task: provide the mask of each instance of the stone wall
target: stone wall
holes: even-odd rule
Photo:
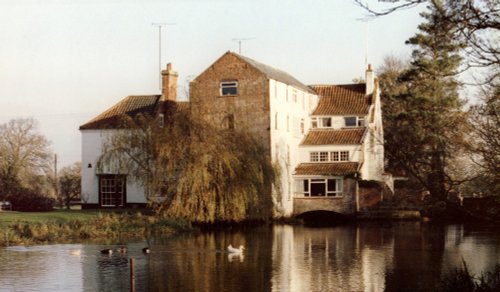
[[[294,198],[293,213],[295,216],[312,211],[330,211],[342,214],[350,215],[356,213],[356,202],[357,180],[350,178],[345,178],[343,186],[344,192],[342,197],[299,197]]]

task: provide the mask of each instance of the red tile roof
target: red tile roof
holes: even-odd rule
[[[346,128],[338,130],[330,129],[314,129],[309,131],[309,132],[301,144],[302,145],[326,145],[357,144],[361,144],[366,131],[366,127],[361,127],[357,128]]]
[[[351,174],[358,172],[360,165],[358,162],[344,162],[340,163],[303,163],[298,166],[295,170],[294,175],[321,175],[326,176],[333,175],[337,175],[341,176]]]
[[[107,110],[88,122],[81,126],[80,125],[80,130],[89,129],[106,129],[119,128],[121,120],[120,121],[122,115],[134,116],[140,113],[153,113],[156,109],[161,96],[159,95],[148,95],[146,96],[128,96]]]
[[[317,107],[311,115],[364,115],[368,114],[370,103],[370,98],[365,93],[365,84],[349,84],[345,85],[310,85],[311,88],[321,96]]]

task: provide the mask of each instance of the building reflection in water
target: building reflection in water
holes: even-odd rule
[[[393,242],[388,234],[382,229],[377,230],[361,228],[354,226],[346,226],[322,228],[312,228],[285,226],[275,226],[274,231],[273,258],[273,291],[383,291],[385,286],[385,272],[386,266],[390,266],[392,261],[391,249]]]

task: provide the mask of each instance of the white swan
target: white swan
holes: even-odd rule
[[[230,253],[236,253],[234,254],[238,253],[241,254],[245,248],[244,247],[243,245],[240,245],[239,248],[233,248],[231,244],[227,247],[227,251]]]
[[[71,253],[71,255],[78,256],[82,255],[81,254],[81,250],[79,249],[75,249],[77,250],[72,250]]]

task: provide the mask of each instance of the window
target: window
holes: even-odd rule
[[[364,121],[364,117],[346,117],[344,118],[345,122],[345,126],[348,127],[361,127],[365,125]]]
[[[328,162],[328,152],[310,152],[310,162]]]
[[[229,114],[226,116],[227,128],[227,129],[234,130],[234,114]]]
[[[330,161],[334,162],[345,161],[349,161],[349,151],[336,151],[334,152],[330,152]]]
[[[123,206],[125,199],[125,176],[121,175],[103,175],[99,177],[99,187],[100,205],[106,207],[110,207]]]
[[[310,152],[310,162],[318,162],[319,160],[319,152]]]
[[[311,118],[311,128],[316,128],[318,127],[318,123],[317,118]]]
[[[325,127],[331,127],[332,125],[332,119],[329,117],[325,118],[321,118],[322,125],[320,126]]]
[[[236,81],[230,81],[226,82],[220,82],[220,95],[223,96],[233,96],[238,94],[237,87],[238,89],[238,82]]]
[[[305,133],[305,128],[304,119],[301,119],[300,122],[300,133],[303,134]]]
[[[313,197],[337,197],[342,196],[343,182],[343,178],[312,178],[306,179],[296,180],[295,187],[295,192],[296,196]]]
[[[290,165],[291,163],[291,158],[290,147],[291,146],[287,145],[287,164]]]
[[[287,116],[286,120],[287,128],[287,132],[291,131],[290,130],[289,116]]]
[[[275,115],[275,128],[277,131],[278,127],[278,112],[276,112]]]
[[[164,114],[159,114],[158,117],[158,124],[160,128],[164,128],[164,123],[165,121]]]
[[[331,128],[332,126],[332,118],[330,117],[314,117],[312,118],[311,119],[311,128]]]
[[[293,102],[295,102],[296,104],[297,100],[297,96],[298,94],[296,89],[293,89],[292,92],[292,98]]]

